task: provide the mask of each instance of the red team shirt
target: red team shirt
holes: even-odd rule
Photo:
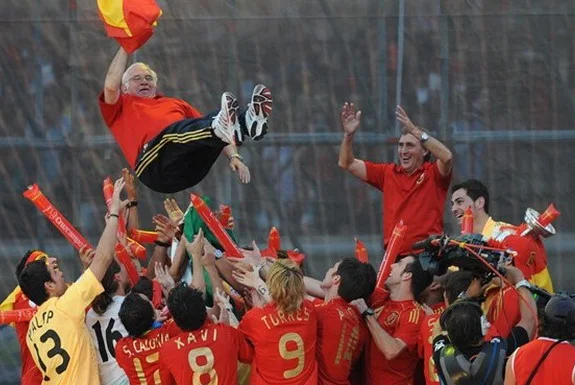
[[[484,338],[485,341],[489,341],[493,338],[499,336],[507,338],[513,328],[520,322],[521,318],[519,303],[519,295],[515,289],[511,286],[507,286],[502,289],[498,288],[486,291],[486,299],[483,306],[487,309],[486,313],[486,317],[491,326]]]
[[[441,314],[445,308],[444,304],[433,307],[434,313],[432,314],[425,315],[421,324],[418,346],[418,351],[419,357],[423,359],[423,368],[425,379],[427,385],[439,385],[439,379],[433,358],[433,340],[432,336],[434,324],[438,322]]]
[[[183,100],[158,95],[153,98],[145,98],[125,94],[121,94],[117,102],[113,105],[104,103],[104,93],[101,93],[99,99],[100,110],[106,124],[110,129],[130,166],[135,169],[136,160],[144,145],[156,137],[160,132],[173,123],[188,118],[198,118],[203,116],[200,112]]]
[[[548,356],[543,362],[537,371],[531,383],[533,385],[547,385],[572,384],[572,380],[575,369],[575,347],[568,342],[564,341],[555,346]],[[519,348],[510,358],[513,372],[515,376],[517,384],[525,384],[536,364],[540,359],[556,340],[544,337],[539,338]]]
[[[412,250],[412,244],[426,238],[430,235],[443,233],[443,214],[446,197],[451,179],[451,173],[446,176],[440,174],[437,163],[425,162],[420,168],[410,175],[399,165],[388,163],[377,164],[365,161],[368,183],[382,191],[383,203],[383,224],[384,248],[388,244],[394,227],[401,219],[408,230],[399,253],[404,254]]]
[[[361,316],[355,308],[338,296],[329,302],[316,305],[316,310],[318,322],[317,341],[318,385],[350,385],[349,376],[352,368],[359,359],[368,333],[362,321]]]
[[[405,301],[393,301],[389,299],[383,302],[372,295],[372,303],[379,303],[381,307],[373,305],[377,320],[384,330],[393,337],[401,339],[406,345],[403,351],[395,358],[388,361],[372,339],[368,339],[366,351],[366,363],[367,385],[413,385],[414,372],[419,360],[417,349],[418,338],[422,321],[425,313],[417,302],[411,300]]]
[[[139,385],[144,384],[153,385],[163,385],[172,383],[169,374],[164,371],[160,371],[159,352],[162,345],[172,338],[182,332],[172,320],[168,320],[159,328],[153,329],[140,338],[126,337],[119,340],[115,348],[117,364],[125,371],[131,385]]]
[[[29,349],[26,343],[26,337],[28,330],[29,322],[20,322],[15,324],[15,328],[20,347],[22,367],[22,372],[21,385],[38,385],[42,383],[43,375],[37,367],[32,357]],[[22,310],[35,308],[30,305],[28,297],[21,293],[14,303],[13,310]]]
[[[196,384],[238,384],[238,360],[242,362],[250,362],[253,357],[253,349],[239,331],[227,325],[206,323],[201,329],[191,332],[183,332],[163,345],[160,350],[160,366],[162,372],[168,372],[171,381],[162,383],[162,385],[171,384],[183,385]]]
[[[317,385],[316,339],[317,335],[317,317],[312,303],[306,300],[297,312],[287,315],[280,311],[274,303],[268,304],[262,308],[253,308],[245,314],[239,325],[239,329],[255,347],[254,363],[251,370],[250,385]]]

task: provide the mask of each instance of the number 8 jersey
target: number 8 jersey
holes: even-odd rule
[[[27,345],[33,357],[37,367],[41,370],[43,377],[43,384],[55,385],[82,384],[86,385],[99,384],[98,367],[95,353],[89,333],[85,323],[85,310],[91,303],[95,297],[103,291],[102,285],[88,268],[75,283],[70,286],[62,296],[50,298],[39,307],[35,316],[30,322],[26,339]]]
[[[279,310],[275,304],[271,303],[261,308],[254,308],[245,315],[240,323],[239,329],[255,347],[255,357],[251,372],[250,385],[317,385],[318,377],[316,356],[317,316],[312,303],[306,300],[298,311],[291,314],[285,314]]]

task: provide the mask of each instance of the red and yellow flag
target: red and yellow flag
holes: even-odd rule
[[[158,19],[162,15],[162,11],[155,0],[97,0],[99,15],[104,24],[108,36],[116,39],[121,46],[130,54],[145,44],[152,35]]]

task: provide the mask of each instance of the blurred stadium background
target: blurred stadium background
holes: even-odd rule
[[[241,187],[222,159],[195,191],[212,197],[215,203],[231,204],[242,245],[254,239],[263,243],[271,226],[279,228],[284,246],[297,247],[307,254],[306,273],[319,277],[334,260],[353,252],[353,237],[358,236],[367,244],[372,263],[382,259],[380,193],[343,173],[336,165],[340,139],[339,108],[348,99],[363,109],[363,123],[354,148],[358,157],[379,161],[395,161],[397,129],[394,119],[395,104],[402,103],[415,122],[431,130],[455,152],[454,182],[473,176],[486,182],[492,195],[491,212],[496,219],[519,224],[527,207],[543,210],[552,201],[562,213],[555,224],[559,234],[545,241],[555,288],[574,291],[575,212],[571,199],[575,190],[573,150],[575,142],[575,2],[568,0],[289,0],[159,0],[164,13],[153,38],[135,56],[158,71],[161,92],[184,99],[206,112],[217,107],[221,91],[232,90],[245,104],[255,83],[264,83],[273,90],[275,103],[271,132],[263,141],[245,144],[242,151],[253,174],[253,184]],[[103,224],[102,180],[107,176],[117,176],[126,163],[100,117],[96,100],[117,45],[106,36],[96,13],[96,0],[2,0],[0,11],[0,298],[4,298],[16,284],[13,268],[28,248],[41,248],[60,257],[68,278],[72,281],[81,272],[75,251],[22,194],[27,185],[37,182],[45,194],[91,242],[96,242]],[[18,347],[11,327],[0,328],[0,384],[19,383]],[[143,228],[152,228],[151,216],[162,210],[162,196],[140,186],[140,217]],[[446,225],[449,233],[459,230],[446,205]],[[182,206],[188,201],[188,192],[175,195]]]

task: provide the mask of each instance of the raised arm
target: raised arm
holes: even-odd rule
[[[437,158],[437,163],[440,173],[444,176],[448,175],[451,171],[452,167],[452,153],[445,145],[438,140],[434,138],[427,133],[428,139],[423,143],[423,147],[428,150],[431,154]],[[426,131],[416,126],[410,119],[405,111],[401,106],[397,106],[396,113],[396,117],[406,131],[414,136],[421,141],[423,135]]]
[[[120,198],[120,194],[124,187],[124,182],[122,177],[115,182],[111,205],[109,214],[106,219],[106,226],[101,236],[95,251],[95,254],[89,268],[98,280],[102,280],[107,269],[115,255],[116,236],[118,224],[118,217],[121,209],[128,201],[121,202]]]
[[[139,229],[139,219],[137,206],[138,204],[138,198],[137,191],[135,185],[134,175],[125,167],[122,172],[125,184],[125,189],[128,199],[129,203],[127,207],[128,215],[128,219],[126,224],[128,232],[132,229],[136,230]]]
[[[108,104],[114,104],[117,102],[121,92],[122,77],[127,65],[129,55],[121,46],[120,48],[112,61],[109,67],[106,77],[104,87],[104,101]]]
[[[365,181],[367,178],[367,173],[364,161],[355,158],[353,152],[353,138],[359,126],[361,117],[361,111],[356,111],[354,104],[346,102],[342,108],[341,117],[341,121],[344,134],[340,149],[338,165],[343,169],[348,171],[353,175]]]

